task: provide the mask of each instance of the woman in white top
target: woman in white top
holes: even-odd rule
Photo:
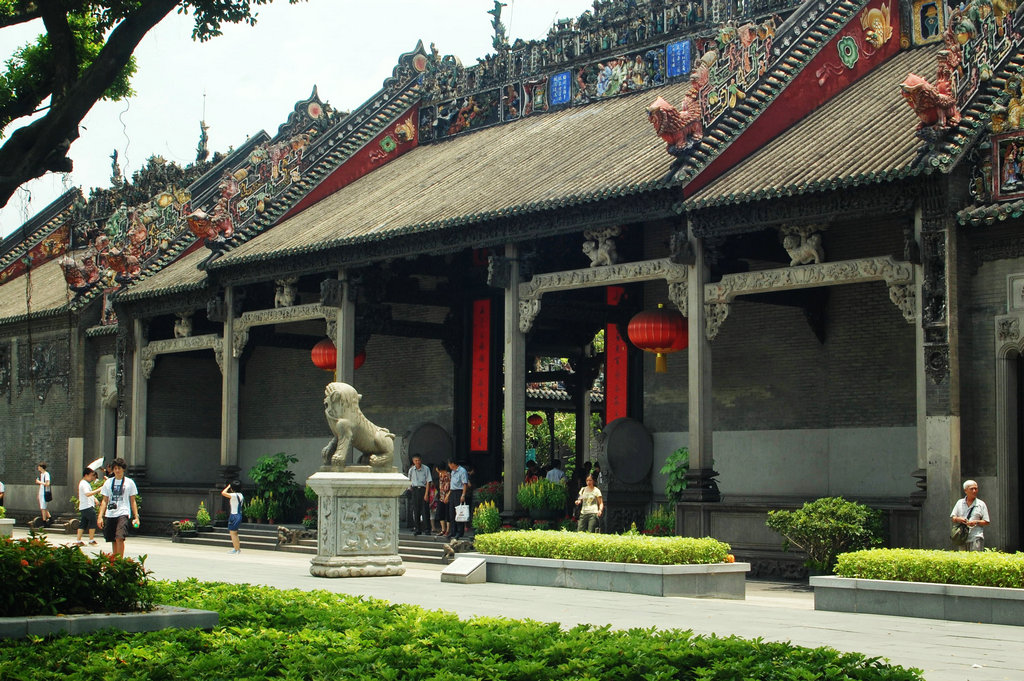
[[[242,517],[242,512],[244,497],[240,491],[241,485],[240,481],[236,480],[227,485],[222,491],[221,495],[229,499],[229,514],[228,525],[229,533],[232,541],[233,549],[228,552],[237,555],[240,551],[240,540],[238,532]]]
[[[593,475],[587,475],[586,480],[586,486],[581,489],[575,504],[581,507],[578,521],[577,532],[596,532],[599,528],[599,520],[603,512],[603,501],[601,491],[596,487]]]
[[[46,493],[50,491],[51,487],[51,480],[50,475],[47,471],[47,463],[41,462],[36,465],[40,476],[36,480],[38,487],[38,500],[43,526],[48,527],[52,524],[51,515],[47,509]]]

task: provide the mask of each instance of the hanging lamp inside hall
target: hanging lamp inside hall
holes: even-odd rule
[[[324,338],[315,345],[311,352],[311,359],[314,366],[325,371],[332,372],[336,371],[337,361],[337,352],[334,343],[328,338]],[[353,369],[358,370],[364,363],[366,359],[366,353],[365,349],[355,355],[353,361]]]
[[[667,372],[667,363],[665,355],[688,348],[688,326],[686,318],[675,309],[666,309],[660,302],[657,310],[639,312],[630,320],[627,330],[630,341],[638,348],[656,354],[656,373],[663,373]]]

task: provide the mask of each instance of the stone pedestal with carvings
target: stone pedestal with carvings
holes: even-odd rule
[[[348,577],[402,575],[405,569],[398,553],[398,533],[399,527],[398,498],[409,486],[409,480],[394,469],[389,473],[371,472],[370,466],[349,466],[341,471],[320,471],[310,477],[306,483],[319,495],[318,540],[318,552],[311,562],[310,573],[319,577]]]

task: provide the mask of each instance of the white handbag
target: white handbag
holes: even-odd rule
[[[470,517],[470,509],[468,504],[460,504],[455,507],[455,522],[465,522],[469,521]]]

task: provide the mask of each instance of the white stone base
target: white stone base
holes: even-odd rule
[[[382,576],[396,576],[404,574],[405,570],[402,560],[399,556],[382,556],[339,557],[329,558],[314,557],[311,562],[310,572],[313,576],[332,578],[345,577]]]
[[[398,554],[398,531],[399,525],[398,498],[409,486],[409,480],[394,469],[387,473],[374,473],[367,467],[350,466],[343,471],[326,470],[315,473],[306,482],[319,496],[318,539],[318,554],[311,562],[310,573],[320,577],[394,576],[404,574],[405,569]]]

